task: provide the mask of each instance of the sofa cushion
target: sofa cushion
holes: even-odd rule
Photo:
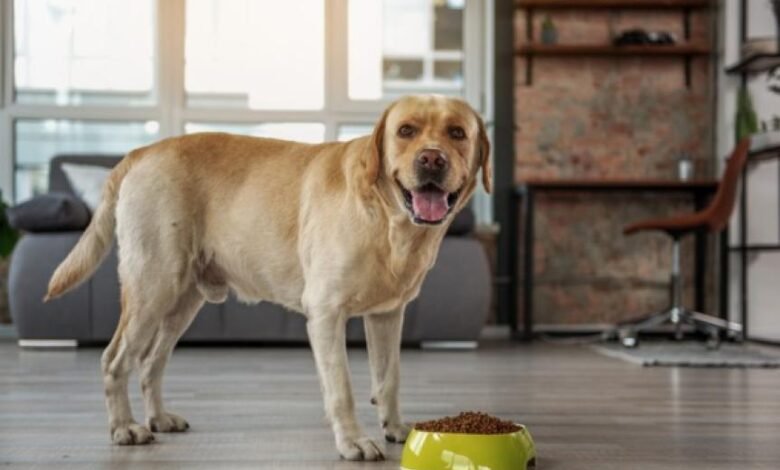
[[[85,154],[81,155],[66,154],[56,156],[50,161],[49,168],[49,192],[62,192],[76,194],[76,190],[72,186],[62,167],[65,164],[96,165],[111,169],[122,160],[120,155],[113,155]]]
[[[473,212],[470,207],[464,207],[455,217],[447,232],[447,236],[461,236],[470,234],[473,231],[475,223],[475,218]]]
[[[96,210],[102,198],[102,188],[112,169],[97,165],[88,165],[68,163],[63,163],[62,168],[68,179],[71,186],[77,194],[86,204],[93,213]]]
[[[30,232],[45,232],[83,230],[90,222],[90,212],[86,204],[77,197],[66,193],[49,193],[44,195],[40,195],[6,210],[9,223],[14,229]]]

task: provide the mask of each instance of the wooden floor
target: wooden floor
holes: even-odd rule
[[[780,371],[768,370],[643,368],[600,356],[581,346],[525,345],[493,343],[475,352],[435,352],[404,350],[402,364],[402,406],[408,421],[422,420],[467,410],[482,410],[527,424],[537,443],[540,469],[780,469]],[[45,351],[20,350],[11,342],[0,342],[0,464],[30,468],[107,468],[143,464],[149,468],[219,469],[224,468],[268,468],[397,469],[401,446],[387,444],[389,460],[377,464],[340,462],[324,419],[313,362],[308,349],[181,347],[174,353],[165,384],[169,409],[188,418],[192,431],[182,434],[157,434],[156,444],[140,447],[116,447],[109,442],[98,368],[100,349]],[[352,348],[350,354],[360,420],[373,437],[381,436],[370,402],[366,353]],[[135,418],[141,418],[138,387],[133,387]]]

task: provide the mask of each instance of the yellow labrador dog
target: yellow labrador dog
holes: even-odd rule
[[[400,336],[404,306],[416,297],[455,212],[464,206],[476,187],[479,168],[485,188],[490,191],[489,144],[482,120],[465,102],[436,95],[401,98],[384,112],[372,135],[341,143],[307,144],[218,133],[205,133],[167,139],[129,153],[110,174],[91,224],[51,278],[47,298],[59,297],[92,275],[109,250],[116,232],[119,247],[122,312],[115,335],[102,356],[102,368],[112,441],[117,444],[144,444],[153,440],[153,432],[182,432],[190,426],[183,418],[164,409],[161,394],[162,373],[173,348],[204,302],[223,302],[231,289],[246,302],[272,301],[307,316],[307,329],[320,378],[326,413],[332,425],[339,454],[350,461],[383,459],[382,449],[365,434],[355,417],[345,343],[345,325],[349,317],[364,316],[372,380],[372,402],[378,406],[379,421],[389,442],[404,442],[409,430],[400,417],[398,401]],[[146,413],[146,427],[134,421],[128,397],[128,374],[138,366]]]

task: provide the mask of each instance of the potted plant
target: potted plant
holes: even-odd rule
[[[542,24],[541,35],[541,43],[549,45],[556,44],[558,41],[558,33],[557,29],[554,24],[551,17],[548,14],[544,19]]]
[[[2,195],[0,192],[0,323],[10,323],[10,315],[8,307],[8,271],[11,253],[17,241],[19,236],[18,232],[11,227],[6,216],[6,205],[2,199]]]
[[[743,138],[755,134],[760,130],[758,118],[754,108],[752,98],[747,88],[743,87],[739,92],[737,110],[735,120],[735,136],[737,141]]]

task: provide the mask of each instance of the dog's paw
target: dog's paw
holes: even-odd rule
[[[113,444],[122,445],[143,445],[154,441],[154,436],[149,429],[136,423],[129,423],[131,424],[117,426],[111,430]]]
[[[355,438],[345,438],[337,440],[337,447],[342,459],[353,461],[373,461],[384,460],[384,454],[381,448],[371,439],[367,437],[359,437]]]
[[[403,443],[406,441],[407,437],[411,430],[410,427],[402,423],[396,424],[390,424],[383,426],[383,430],[385,434],[385,438],[387,442],[396,443]]]
[[[147,418],[147,426],[154,432],[183,432],[189,429],[189,424],[185,419],[173,413],[164,412],[160,415],[154,416]]]

